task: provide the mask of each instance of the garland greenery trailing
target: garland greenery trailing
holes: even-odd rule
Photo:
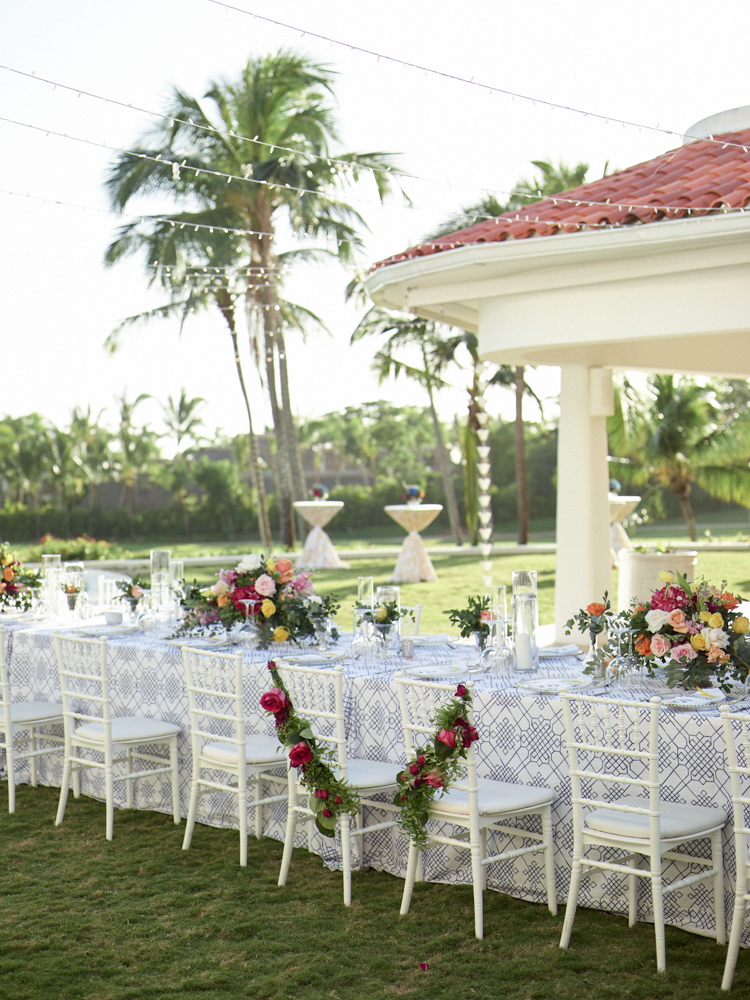
[[[398,789],[393,802],[401,808],[400,827],[420,849],[426,848],[428,840],[426,826],[435,796],[442,795],[461,774],[468,747],[479,738],[477,731],[465,718],[472,700],[470,693],[463,684],[459,684],[454,697],[446,704],[440,707],[433,720],[436,730],[432,745],[416,748],[415,756],[397,776]]]
[[[338,779],[331,766],[337,762],[336,753],[332,748],[318,744],[309,721],[296,713],[292,701],[279,673],[275,661],[269,659],[268,666],[274,686],[260,697],[260,707],[274,715],[277,734],[283,745],[289,748],[288,754],[291,766],[297,768],[301,776],[301,781],[309,790],[309,806],[315,813],[316,828],[326,837],[334,837],[338,817],[343,813],[358,814],[360,807],[360,799],[356,790],[346,782]]]

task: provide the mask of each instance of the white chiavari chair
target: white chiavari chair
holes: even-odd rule
[[[412,637],[418,635],[423,604],[417,604],[413,606],[401,606],[401,610],[408,613],[401,619],[401,637]]]
[[[551,812],[554,791],[550,788],[511,784],[478,777],[475,743],[467,748],[466,781],[452,785],[443,796],[434,800],[430,813],[430,819],[468,831],[468,835],[448,836],[428,831],[429,841],[470,851],[474,900],[475,937],[483,939],[483,890],[486,886],[486,869],[491,864],[540,851],[544,853],[545,877],[548,908],[553,915],[557,913],[554,867],[554,848]],[[416,754],[415,740],[431,742],[435,732],[434,718],[439,708],[454,695],[456,686],[415,680],[397,673],[396,679],[408,760]],[[400,913],[408,914],[421,853],[412,841],[410,845],[405,884]],[[492,855],[487,854],[488,833],[492,831],[534,842],[529,845]],[[540,816],[541,830],[505,825],[507,820],[528,816]],[[469,710],[466,722],[472,723]],[[465,684],[470,692],[474,685]]]
[[[728,770],[730,775],[733,812],[736,870],[735,901],[728,951],[721,989],[731,990],[743,933],[746,929],[750,896],[748,889],[748,880],[750,876],[750,857],[748,852],[750,845],[750,796],[750,714],[732,714],[726,705],[721,708],[727,753]]]
[[[571,777],[574,836],[571,881],[560,947],[568,949],[583,875],[595,870],[620,873],[628,877],[629,926],[637,922],[637,878],[647,878],[651,883],[658,972],[666,969],[664,918],[664,895],[710,878],[713,883],[717,943],[726,941],[723,892],[722,830],[729,817],[721,810],[661,800],[658,749],[658,727],[661,698],[652,698],[649,703],[565,693],[561,694]],[[703,870],[666,884],[663,879],[662,859],[700,866]],[[678,847],[702,839],[710,840],[712,859],[675,851]],[[601,848],[611,848],[624,853],[617,862]],[[602,782],[608,792],[594,796],[592,785]],[[613,794],[618,786],[640,794],[633,796]],[[640,856],[648,860],[648,869],[638,868]]]
[[[4,626],[0,626],[0,731],[2,735],[0,750],[5,752],[6,766],[8,778],[8,813],[15,813],[16,764],[23,760],[29,760],[31,785],[36,788],[38,783],[37,758],[62,752],[63,737],[46,731],[52,726],[63,726],[63,709],[61,704],[40,701],[22,702],[13,702],[7,661],[5,652],[6,638]]]
[[[191,726],[192,768],[191,793],[183,849],[188,850],[191,844],[200,796],[215,791],[222,791],[237,795],[240,836],[240,866],[247,866],[248,808],[254,808],[254,830],[257,840],[262,838],[262,806],[287,800],[287,776],[273,773],[286,766],[286,756],[275,736],[247,732],[242,693],[242,651],[231,654],[182,646],[182,650],[186,676]],[[282,788],[283,793],[263,797],[263,782]],[[248,801],[248,786],[253,783],[254,797]]]
[[[365,852],[364,837],[377,831],[396,828],[398,808],[393,805],[398,765],[384,761],[352,758],[347,755],[343,703],[343,668],[322,669],[293,665],[277,659],[277,666],[297,714],[313,722],[315,740],[335,750],[336,759],[332,767],[339,778],[345,780],[360,793],[362,807],[352,830],[349,814],[342,814],[339,822],[342,856],[344,905],[351,906],[352,839],[360,839],[359,867]],[[299,800],[315,793],[301,782],[295,768],[289,767],[289,807],[284,849],[278,885],[285,886],[289,870],[297,823],[301,818],[308,822],[308,850],[315,812]],[[364,808],[370,808],[391,814],[395,817],[384,822],[364,824]],[[372,796],[385,793],[387,801],[374,800]]]
[[[106,815],[106,840],[113,840],[114,804],[114,784],[125,781],[127,808],[134,808],[134,781],[161,774],[170,774],[172,810],[175,824],[180,824],[178,740],[181,730],[180,726],[150,717],[115,717],[112,713],[107,667],[108,649],[106,638],[86,639],[55,633],[54,638],[62,695],[64,727],[64,767],[56,825],[60,825],[64,819],[71,777],[87,769],[98,769],[104,772]],[[167,746],[168,760],[147,750],[152,746]],[[80,750],[87,750],[87,756],[82,756]]]

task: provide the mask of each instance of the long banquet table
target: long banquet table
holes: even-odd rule
[[[553,811],[557,892],[560,903],[566,900],[573,840],[570,784],[560,698],[534,694],[513,686],[512,676],[475,675],[474,715],[479,734],[480,775],[500,780],[555,788]],[[183,817],[187,811],[191,768],[188,705],[180,650],[149,634],[136,633],[110,639],[110,687],[115,715],[151,715],[182,726],[180,775]],[[403,742],[393,674],[411,665],[460,661],[469,654],[466,647],[438,643],[418,647],[416,660],[345,661],[348,751],[351,755],[394,761],[394,772],[403,765]],[[677,713],[664,709],[661,719],[660,761],[663,799],[697,805],[723,807],[731,817],[731,803],[721,720],[716,712]],[[60,700],[60,690],[50,624],[34,622],[7,625],[6,644],[14,700]],[[532,854],[489,867],[488,887],[539,903],[546,899],[541,854]],[[704,882],[665,897],[666,922],[711,937],[714,925],[711,891]],[[249,728],[272,735],[272,719],[259,706],[260,695],[270,686],[265,652],[245,653],[244,701]],[[404,876],[408,842],[388,829],[366,837],[363,864]],[[584,878],[580,904],[623,914],[627,912],[625,879],[614,872]],[[471,881],[468,854],[435,844],[425,853],[425,878],[447,882]],[[202,797],[198,822],[217,827],[236,827],[236,798],[219,792]],[[146,780],[136,783],[136,807],[171,813],[169,786]],[[731,821],[724,834],[725,908],[730,920],[733,903],[735,863]],[[283,840],[287,806],[281,803],[265,808],[265,835]],[[553,657],[543,662],[543,672],[553,676],[577,675],[582,668],[577,658]],[[53,786],[61,784],[62,760],[54,755],[40,760],[40,781]],[[314,847],[329,867],[339,867],[338,842],[317,836]],[[85,772],[81,790],[92,797],[104,799],[102,771]],[[647,879],[639,879],[639,919],[650,919],[650,888]],[[686,874],[685,866],[666,861],[665,874],[669,882]],[[298,845],[306,843],[300,827]],[[29,780],[22,769],[18,781]],[[608,794],[603,786],[594,793]]]

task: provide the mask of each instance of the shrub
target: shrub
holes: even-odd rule
[[[28,561],[36,562],[41,561],[42,554],[60,554],[62,561],[98,561],[117,558],[120,550],[104,540],[96,540],[86,535],[82,535],[74,539],[60,539],[49,533],[41,537],[39,546],[30,547]]]

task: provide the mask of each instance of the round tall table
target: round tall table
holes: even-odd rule
[[[318,569],[323,568],[349,568],[349,564],[341,560],[328,535],[323,529],[344,506],[344,502],[340,501],[316,500],[314,501],[298,501],[293,503],[294,507],[307,522],[313,526],[307,537],[297,565],[302,568]]]
[[[384,511],[409,533],[404,541],[393,573],[390,578],[395,583],[432,582],[438,579],[419,532],[427,527],[438,515],[443,508],[440,504],[386,505]]]

